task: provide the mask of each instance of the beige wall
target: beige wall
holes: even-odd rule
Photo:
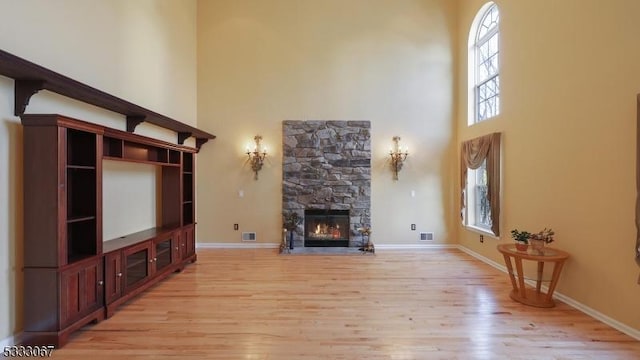
[[[479,242],[477,234],[461,228],[459,234],[461,244],[497,262],[503,263],[495,248],[496,244],[512,241],[508,233],[513,228],[532,230],[553,227],[558,239],[553,245],[572,253],[560,280],[558,291],[630,327],[640,330],[640,285],[636,284],[640,270],[633,259],[636,232],[634,222],[635,196],[636,94],[640,92],[640,49],[638,45],[640,2],[618,0],[605,2],[594,0],[527,0],[523,1],[497,1],[501,12],[501,116],[484,123],[467,128],[466,91],[466,46],[470,23],[484,1],[460,1],[458,42],[460,52],[457,125],[459,139],[463,140],[494,131],[503,132],[503,183],[501,239]]]
[[[277,243],[281,240],[282,120],[370,120],[372,124],[372,240],[377,243],[417,244],[419,231],[434,231],[437,243],[454,242],[451,175],[455,160],[453,117],[453,46],[455,26],[455,3],[451,1],[423,0],[388,1],[384,0],[301,0],[247,1],[199,1],[198,15],[198,125],[220,136],[213,143],[204,147],[199,156],[198,179],[198,242],[240,243],[241,231],[257,231],[258,242]],[[256,182],[245,160],[244,148],[256,134],[262,134],[269,149],[269,159]],[[393,181],[388,161],[388,153],[394,134],[402,137],[401,144],[408,147],[411,153],[398,181]],[[233,231],[233,223],[240,223],[240,231]],[[410,223],[416,223],[418,231],[410,230]],[[241,189],[245,197],[237,195]]]
[[[0,0],[0,49],[24,58],[132,102],[191,124],[196,124],[196,1],[148,0],[98,0],[94,1],[74,0]],[[19,332],[22,326],[22,214],[22,129],[17,118],[13,116],[13,80],[0,76],[0,341]],[[27,112],[60,113],[124,130],[123,116],[105,111],[46,92],[33,96]],[[175,134],[142,124],[135,132],[175,142]]]

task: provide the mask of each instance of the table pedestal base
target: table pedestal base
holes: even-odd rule
[[[548,295],[544,293],[538,292],[534,289],[525,289],[525,297],[522,297],[519,290],[515,289],[510,292],[510,298],[516,301],[526,305],[543,308],[550,308],[555,306],[555,303],[553,299],[548,297]]]

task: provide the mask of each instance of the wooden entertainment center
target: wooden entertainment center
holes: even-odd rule
[[[24,130],[24,330],[21,343],[63,346],[72,332],[92,322],[98,322],[113,315],[117,307],[198,258],[195,249],[195,155],[203,144],[215,136],[95,89],[0,50],[0,74],[15,79],[15,114],[21,118]],[[114,239],[103,239],[102,185],[104,160],[133,162],[158,166],[161,173],[160,200],[161,222],[158,226]],[[125,115],[127,122],[126,132],[56,114],[24,114],[31,95],[41,90],[48,90]],[[136,126],[144,121],[175,131],[177,135],[177,145],[132,133]],[[188,137],[194,137],[196,147],[182,145]]]

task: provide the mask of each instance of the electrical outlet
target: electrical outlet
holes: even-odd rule
[[[416,229],[416,224],[411,224],[411,230],[415,231]]]
[[[484,237],[481,233],[481,235],[479,235],[480,243],[483,243],[484,241]]]
[[[234,224],[234,229],[235,231],[239,230],[239,224]]]

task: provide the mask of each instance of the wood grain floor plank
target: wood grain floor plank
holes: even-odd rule
[[[511,284],[505,274],[457,250],[380,251],[374,256],[279,255],[269,249],[249,250],[200,250],[197,262],[123,306],[112,318],[79,331],[63,349],[55,350],[52,357],[60,359],[426,359],[640,359],[640,342],[560,302],[554,309],[531,308],[509,299]]]

